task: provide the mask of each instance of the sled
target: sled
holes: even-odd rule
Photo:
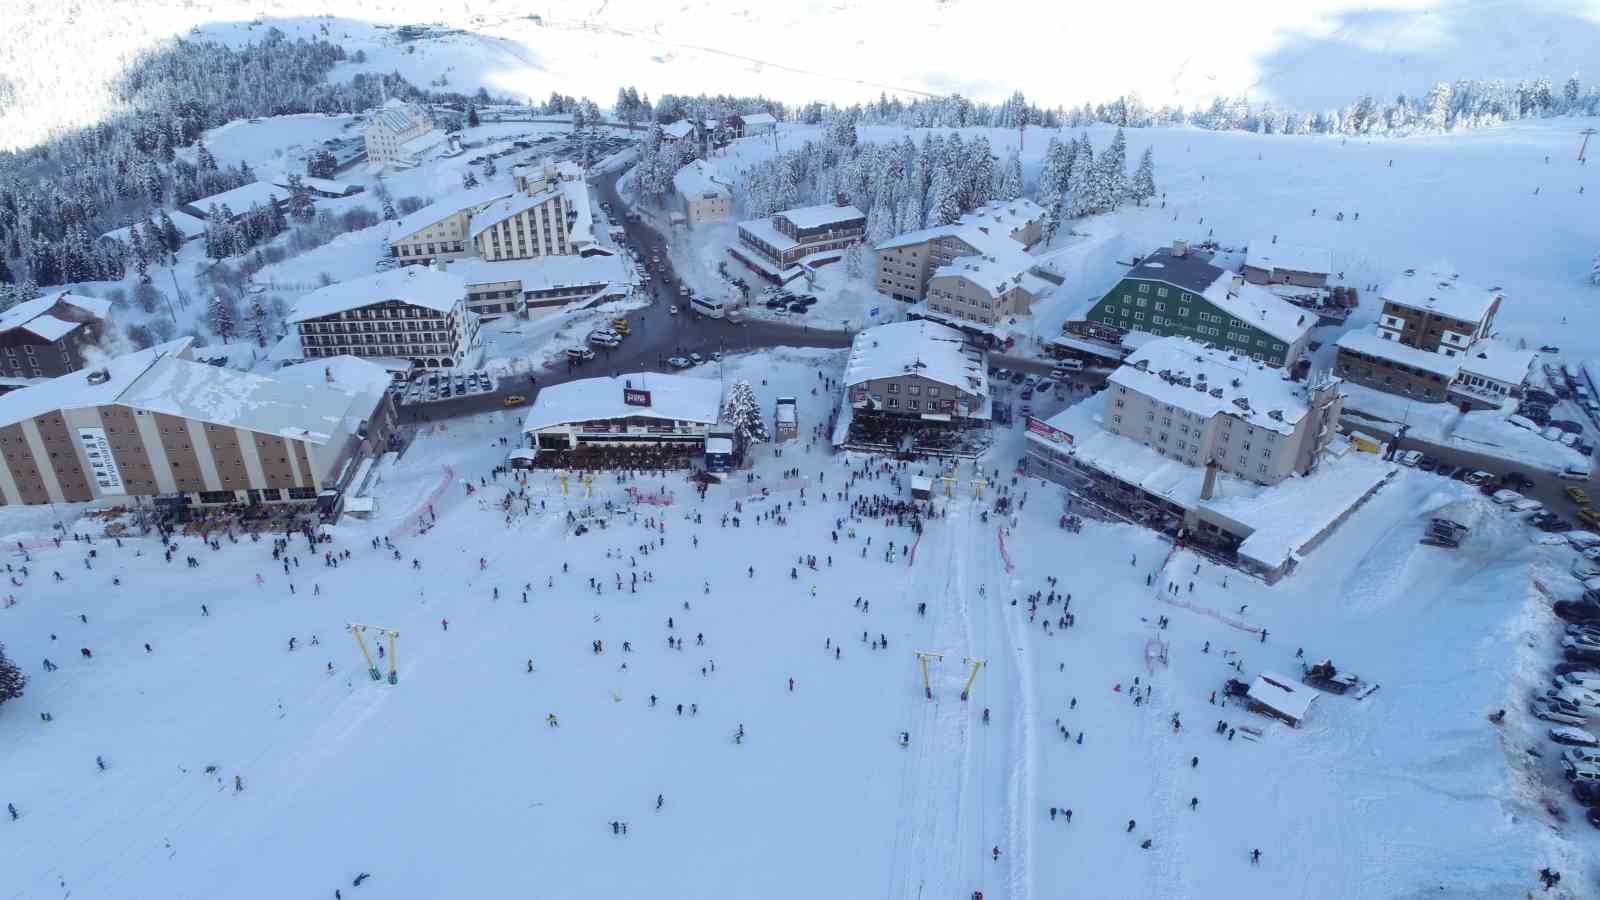
[[[1355,700],[1361,700],[1375,692],[1381,687],[1381,684],[1374,684],[1359,693],[1355,696]]]

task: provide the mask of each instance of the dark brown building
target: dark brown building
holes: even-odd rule
[[[107,301],[63,291],[19,304],[0,314],[0,376],[29,379],[51,378],[84,368],[84,350],[99,343],[110,307]]]

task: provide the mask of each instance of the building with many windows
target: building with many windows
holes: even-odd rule
[[[73,373],[0,397],[0,504],[38,504],[177,495],[186,503],[214,504],[312,501],[324,489],[337,488],[340,475],[383,438],[385,390],[348,390],[326,379],[302,384],[211,366],[193,359],[189,338],[107,360],[105,365]]]
[[[467,310],[487,320],[506,315],[537,318],[550,314],[575,301],[602,302],[613,299],[625,299],[631,292],[630,275],[621,257],[615,255],[577,256],[567,255],[498,262],[470,259],[437,264],[438,268],[465,281]]]
[[[1382,309],[1373,331],[1350,331],[1339,339],[1336,369],[1340,376],[1365,387],[1430,402],[1455,402],[1478,408],[1497,406],[1509,398],[1519,396],[1533,364],[1534,352],[1516,349],[1489,337],[1503,297],[1498,288],[1485,289],[1460,280],[1455,274],[1420,273],[1410,269],[1381,290]]]
[[[1102,420],[1105,431],[1133,439],[1166,458],[1197,467],[1213,462],[1232,476],[1270,486],[1291,475],[1308,473],[1336,433],[1343,404],[1338,379],[1322,379],[1307,385],[1287,378],[1285,371],[1180,337],[1168,337],[1147,342],[1110,375]]]
[[[412,265],[330,285],[301,297],[287,321],[298,330],[303,358],[310,361],[344,355],[406,359],[416,368],[449,368],[462,366],[477,344],[479,317],[466,309],[466,284],[459,276]]]
[[[824,204],[783,211],[764,218],[739,223],[739,244],[729,248],[730,254],[771,280],[785,282],[800,275],[800,264],[818,265],[839,260],[847,248],[861,240],[865,231],[866,215],[853,206]]]
[[[27,379],[34,379],[58,376],[85,367],[85,350],[98,344],[103,334],[111,303],[65,290],[14,305],[0,314],[0,376]]]
[[[563,255],[574,252],[567,239],[567,196],[558,187],[530,193],[518,193],[491,203],[473,216],[469,224],[468,237],[476,256],[487,261],[528,258],[551,255]]]
[[[959,328],[967,328],[970,324],[993,326],[1013,316],[1027,313],[1035,299],[1049,288],[1048,283],[1030,274],[1033,259],[1018,249],[997,248],[992,252],[980,255],[960,257],[934,271],[928,281],[926,302],[913,308],[911,315],[945,322]]]
[[[983,234],[1008,238],[1026,251],[1043,238],[1047,215],[1045,210],[1033,201],[1021,197],[1013,199],[1001,199],[993,200],[963,214],[957,220],[957,227],[977,230]]]
[[[391,226],[389,242],[391,255],[402,265],[429,265],[438,260],[458,259],[473,255],[474,249],[469,237],[469,225],[475,215],[495,202],[515,194],[515,188],[501,180],[449,195],[403,217]]]
[[[1187,337],[1249,359],[1285,367],[1294,365],[1304,352],[1318,317],[1277,297],[1258,285],[1248,284],[1242,276],[1213,265],[1207,256],[1190,251],[1185,241],[1177,241],[1172,248],[1161,248],[1133,266],[1115,286],[1089,309],[1084,318],[1108,333],[1134,331],[1157,335]]]
[[[374,167],[414,167],[425,152],[446,142],[446,134],[434,127],[431,115],[425,107],[391,98],[384,106],[374,111],[362,131],[368,162]]]
[[[725,220],[731,218],[733,211],[731,186],[717,179],[715,169],[703,160],[694,160],[678,170],[673,179],[677,204],[683,211],[687,226],[692,228],[705,222]]]
[[[936,421],[985,420],[990,416],[990,392],[987,376],[985,352],[960,331],[937,322],[914,320],[869,328],[855,335],[842,382],[845,398],[853,415],[869,414]]]
[[[613,377],[583,379],[545,387],[539,391],[522,425],[531,449],[540,454],[599,448],[659,449],[675,453],[704,452],[707,437],[721,419],[722,387],[718,379],[675,374],[636,373]]]

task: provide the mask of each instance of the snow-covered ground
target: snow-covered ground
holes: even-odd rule
[[[818,376],[839,377],[841,352],[781,350],[729,359],[726,377],[751,379],[764,410],[781,394],[800,398],[801,441],[758,449],[752,482],[741,472],[700,500],[682,476],[595,479],[593,498],[538,472],[505,513],[506,477],[467,494],[503,457],[520,419],[504,411],[429,427],[398,463],[378,466],[376,519],[343,521],[315,551],[293,537],[287,573],[263,542],[182,536],[172,564],[148,538],[85,545],[47,543],[56,509],[0,509],[0,534],[32,547],[14,606],[0,610],[8,653],[31,672],[29,692],[0,711],[0,770],[20,815],[0,845],[0,867],[14,896],[325,896],[369,871],[365,887],[389,898],[525,892],[549,896],[1029,896],[1520,897],[1543,864],[1562,870],[1572,896],[1592,896],[1596,837],[1570,800],[1523,696],[1544,677],[1557,630],[1530,578],[1558,596],[1571,592],[1570,550],[1534,544],[1527,529],[1460,484],[1405,471],[1274,588],[1198,560],[1139,528],[1088,522],[1080,535],[1059,530],[1060,489],[1007,476],[1023,446],[1020,427],[1004,434],[982,467],[1023,508],[1008,520],[971,495],[971,467],[920,536],[882,515],[854,519],[839,496],[907,498],[907,471],[885,472],[880,461],[831,456],[807,438],[830,414]],[[1300,730],[1207,700],[1235,670],[1296,672],[1299,647],[1383,686],[1366,700],[1320,695]],[[398,685],[369,681],[346,622],[398,629]],[[1457,553],[1416,544],[1427,515],[1447,505],[1474,530]],[[575,537],[564,515],[616,505],[605,525]],[[1059,629],[1060,601],[1029,610],[1030,593],[1070,594],[1076,627]],[[927,702],[913,650],[939,651]],[[1262,730],[1260,741],[1205,731],[1218,720]],[[972,658],[985,658],[968,703],[957,699]],[[1148,705],[1131,701],[1135,680],[1154,689]],[[1502,729],[1483,718],[1500,706],[1511,710]],[[351,553],[331,568],[321,553]]]

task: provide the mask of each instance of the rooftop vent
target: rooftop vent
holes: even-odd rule
[[[1251,408],[1247,397],[1240,396],[1233,399],[1232,403],[1239,409],[1248,411]]]
[[[1276,409],[1267,411],[1267,417],[1276,421],[1283,421],[1283,411]]]
[[[1186,240],[1174,240],[1171,253],[1176,257],[1184,257],[1188,255],[1189,245]]]
[[[98,385],[106,383],[110,377],[108,369],[104,368],[100,368],[89,372],[87,376],[87,382],[91,385]]]
[[[1224,393],[1223,388],[1212,388],[1209,393],[1214,398],[1221,399]]]

